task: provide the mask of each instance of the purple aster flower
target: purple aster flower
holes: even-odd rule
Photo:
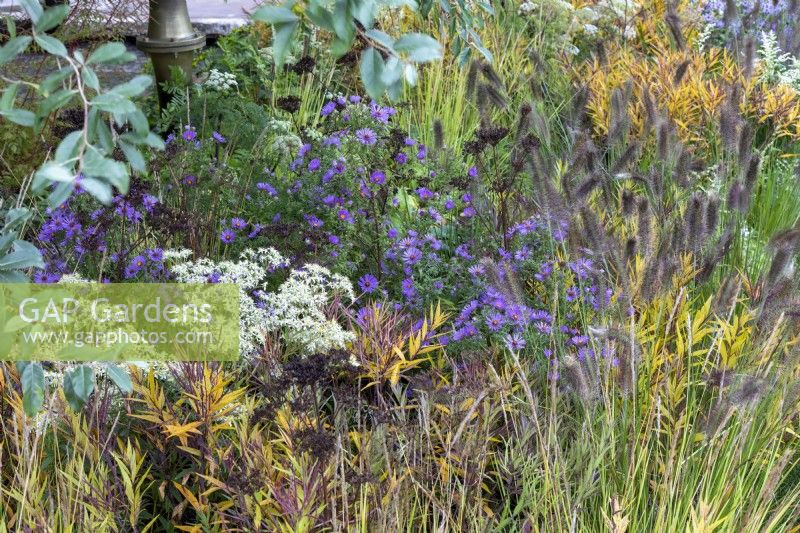
[[[375,145],[377,141],[377,135],[372,129],[368,128],[364,128],[356,131],[355,134],[356,137],[359,142],[365,145]]]
[[[320,115],[324,117],[329,115],[333,113],[336,109],[336,103],[332,101],[330,101],[325,104],[321,110]]]
[[[184,131],[182,135],[184,140],[189,141],[193,141],[196,139],[197,135],[196,131],[191,127],[190,126],[186,126]]]
[[[213,139],[217,141],[217,142],[221,144],[226,143],[226,138],[219,133],[215,131],[212,134]]]
[[[409,247],[404,253],[404,262],[410,265],[416,264],[422,257],[422,252],[418,248],[414,247]]]
[[[502,328],[505,323],[505,319],[502,314],[495,312],[486,317],[486,323],[490,331],[495,332]]]
[[[471,166],[468,171],[468,176],[472,178],[477,178],[478,176],[478,171],[476,166]]]
[[[138,255],[134,257],[128,267],[133,273],[138,273],[146,264],[146,258],[142,255]]]
[[[318,218],[317,216],[313,215],[306,215],[305,218],[306,220],[312,228],[319,228],[323,226],[323,221]]]
[[[380,185],[384,184],[385,180],[385,173],[379,170],[374,170],[370,175],[370,181],[375,184]]]
[[[418,146],[417,159],[421,161],[425,159],[427,155],[427,149],[425,145],[421,144]]]
[[[377,289],[378,285],[378,281],[376,277],[370,274],[365,274],[359,279],[358,284],[362,291],[368,294],[373,293]]]
[[[248,235],[248,238],[253,239],[257,237],[261,232],[263,228],[264,227],[260,224],[257,223],[253,225],[252,229]]]
[[[468,219],[474,217],[476,213],[476,211],[472,206],[468,206],[462,211],[461,216]]]
[[[230,244],[235,241],[236,236],[235,232],[231,229],[226,229],[221,232],[220,237],[221,241],[225,244]]]
[[[320,160],[321,159],[315,158],[309,162],[308,166],[308,170],[314,172],[312,171],[316,171],[320,168],[321,164]]]
[[[444,206],[446,210],[452,210],[454,207],[454,202],[452,199],[448,198],[445,202]]]
[[[404,164],[407,162],[408,158],[406,154],[402,152],[395,154],[395,161],[400,164]]]
[[[309,143],[304,143],[300,148],[298,152],[298,157],[301,158],[305,156],[312,148],[312,145]]]
[[[398,234],[398,230],[396,228],[392,227],[387,230],[387,236],[388,238],[393,240],[397,238]]]
[[[468,260],[472,260],[473,256],[469,252],[469,248],[467,244],[462,244],[457,246],[455,250],[456,254],[464,259]]]
[[[574,261],[569,262],[568,267],[577,275],[579,279],[586,279],[593,270],[593,263],[591,259],[585,258],[581,258]]]
[[[236,230],[241,230],[245,228],[247,224],[245,220],[241,218],[232,218],[231,221],[231,227]]]
[[[407,299],[412,299],[416,294],[414,286],[413,278],[404,278],[401,284],[403,296]]]
[[[182,181],[184,185],[191,186],[195,185],[196,183],[196,177],[193,175],[188,175],[184,177]]]
[[[353,223],[355,221],[354,220],[352,216],[347,209],[340,209],[337,213],[337,218],[343,221],[345,221],[349,223]]]
[[[417,189],[417,193],[420,199],[420,200],[424,201],[432,199],[434,197],[434,193],[427,188],[425,187],[421,187]]]
[[[163,261],[163,250],[160,248],[156,248],[152,249],[149,249],[145,252],[150,260],[157,263]]]
[[[145,209],[148,213],[152,212],[153,208],[158,204],[158,199],[151,195],[147,194],[143,196],[143,205]]]
[[[265,182],[260,182],[256,185],[259,190],[265,191],[272,197],[276,197],[278,194],[277,190],[269,183]]]
[[[506,335],[505,340],[506,347],[510,350],[508,351],[518,352],[524,349],[526,345],[524,338],[517,332],[511,333],[513,334]]]

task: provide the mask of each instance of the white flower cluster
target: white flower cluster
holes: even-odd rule
[[[795,57],[788,53],[782,52],[774,32],[762,33],[761,45],[758,52],[760,72],[759,77],[760,81],[770,84],[788,85],[796,90],[800,90],[800,61]]]
[[[260,344],[263,333],[263,325],[266,320],[266,311],[258,307],[249,293],[260,288],[269,271],[282,267],[286,261],[275,249],[269,249],[248,250],[241,255],[238,261],[227,261],[215,262],[207,258],[203,258],[196,261],[186,261],[185,252],[173,253],[169,251],[164,252],[165,260],[176,258],[177,262],[169,267],[177,282],[188,283],[207,283],[213,275],[221,283],[235,283],[239,285],[240,295],[240,351],[245,356],[253,354]]]
[[[208,89],[226,93],[234,89],[238,89],[238,83],[234,74],[226,72],[222,72],[217,69],[213,69],[209,72],[209,76],[203,85]]]
[[[349,301],[355,299],[351,282],[343,276],[331,273],[325,268],[315,264],[308,264],[301,269],[292,271],[289,278],[279,287],[278,291],[264,295],[263,299],[269,310],[266,326],[267,331],[282,331],[285,340],[292,344],[300,346],[307,353],[326,351],[333,348],[344,348],[347,343],[355,340],[354,334],[343,329],[338,322],[327,318],[323,309],[329,305],[332,296],[336,295]]]
[[[352,284],[344,277],[331,273],[320,265],[309,264],[298,270],[292,270],[288,279],[274,292],[269,292],[265,279],[269,274],[287,265],[286,259],[272,247],[244,251],[237,261],[227,261],[215,262],[209,259],[180,262],[169,267],[178,282],[191,283],[206,283],[213,275],[219,282],[238,283],[240,291],[240,345],[242,356],[252,356],[261,346],[265,334],[280,331],[287,342],[297,345],[305,354],[343,347],[354,338],[352,333],[345,331],[337,322],[325,316],[325,308],[330,305],[334,296],[352,301],[354,297]],[[165,257],[174,257],[179,254],[165,252]]]
[[[293,124],[289,121],[270,118],[266,125],[266,131],[275,135],[273,142],[273,149],[282,154],[290,157],[297,152],[302,143],[301,138],[292,132]]]

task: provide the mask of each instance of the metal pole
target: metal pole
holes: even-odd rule
[[[152,61],[158,89],[159,103],[162,108],[169,102],[169,96],[161,88],[161,83],[171,80],[171,67],[178,67],[183,71],[187,80],[191,82],[192,74],[192,62],[194,51],[205,46],[205,35],[195,32],[191,25],[186,0],[149,0],[149,19],[147,35],[138,37],[136,44],[139,49],[150,55]]]

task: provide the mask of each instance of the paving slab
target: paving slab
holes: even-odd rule
[[[208,35],[224,35],[236,28],[245,25],[249,20],[249,16],[264,0],[189,0],[187,4],[191,21],[197,30]],[[107,20],[109,24],[120,24],[125,35],[135,35],[144,31],[146,24],[146,2],[142,0],[120,0],[116,2],[105,0],[71,0],[71,5],[91,10],[98,20]],[[17,0],[0,0],[0,17],[10,15],[16,18],[25,18],[25,13]]]

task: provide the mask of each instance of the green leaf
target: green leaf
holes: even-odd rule
[[[38,268],[44,268],[44,264],[40,252],[34,245],[22,240],[16,240],[14,243],[14,250],[10,253],[0,258],[0,270],[20,270],[33,267]]]
[[[91,68],[87,67],[83,67],[81,71],[83,80],[85,85],[97,92],[101,91],[100,90],[100,85],[99,80],[95,72]]]
[[[326,31],[335,32],[333,21],[333,15],[320,4],[316,3],[310,3],[305,12],[306,16],[315,24]]]
[[[55,110],[65,106],[77,94],[78,94],[76,90],[63,89],[52,93],[46,98],[40,102],[38,112],[39,116],[46,116]]]
[[[350,2],[350,8],[355,18],[367,29],[372,28],[374,22],[376,7],[374,0],[356,0]]]
[[[119,42],[110,42],[102,45],[92,52],[85,64],[100,63],[107,63],[116,62],[123,58],[127,54],[127,50],[124,44]]]
[[[102,111],[108,112],[131,113],[137,109],[134,103],[125,96],[111,92],[108,92],[97,95],[90,103],[92,106]]]
[[[252,16],[254,20],[263,22],[274,25],[295,22],[299,20],[299,19],[291,10],[281,6],[264,6],[255,11]]]
[[[149,132],[147,136],[144,138],[143,143],[152,148],[158,150],[165,150],[165,145],[164,140],[153,132]]]
[[[56,150],[54,158],[57,163],[64,163],[77,157],[80,142],[82,141],[83,135],[83,130],[78,130],[70,133],[63,139]]]
[[[372,39],[390,50],[394,50],[394,41],[389,35],[382,31],[373,29],[366,32],[366,36],[371,39]]]
[[[40,182],[44,184],[48,182],[72,182],[75,178],[75,173],[67,167],[61,164],[53,162],[48,162],[41,166],[36,173],[37,183]],[[37,186],[37,190],[41,189]]]
[[[5,18],[8,30],[8,33],[9,37],[13,39],[17,36],[16,33],[16,24],[13,18],[9,16],[5,17]]]
[[[40,90],[44,96],[49,96],[52,92],[61,87],[61,82],[74,72],[71,67],[67,66],[48,75],[40,85]]]
[[[48,202],[51,207],[57,207],[63,204],[71,195],[75,187],[75,181],[71,182],[61,182],[56,187],[48,196]]]
[[[85,404],[94,389],[94,373],[91,367],[85,365],[81,365],[64,375],[64,390],[65,396],[71,408],[75,411],[80,411]]]
[[[25,413],[31,417],[35,416],[43,406],[45,386],[44,373],[40,363],[28,363],[21,375],[21,382],[23,394],[23,405]]]
[[[140,95],[152,84],[152,77],[145,75],[139,75],[126,82],[118,85],[112,88],[109,92],[118,95],[130,98]]]
[[[20,84],[16,82],[9,85],[3,93],[2,97],[0,99],[0,111],[3,111],[12,109],[17,93]]]
[[[35,34],[34,39],[39,46],[45,51],[53,55],[63,57],[67,57],[68,51],[62,42],[56,38],[45,34]]]
[[[16,227],[21,225],[30,218],[31,214],[27,208],[13,208],[8,210],[5,216],[5,227],[3,228],[3,232],[12,230]]]
[[[433,38],[427,35],[419,33],[411,33],[401,36],[395,43],[395,49],[399,52],[405,52],[409,60],[418,63],[433,61],[438,60],[442,58],[442,48],[440,43]]]
[[[396,57],[391,57],[386,61],[381,78],[382,83],[387,87],[391,86],[400,81],[403,74],[403,63]]]
[[[23,36],[10,39],[4,46],[0,47],[0,65],[9,62],[28,47],[32,40],[31,36]]]
[[[110,204],[113,198],[113,192],[111,186],[107,183],[98,179],[89,177],[84,177],[80,182],[81,187],[103,204],[108,205]]]
[[[354,37],[355,31],[355,26],[349,12],[347,0],[338,0],[335,6],[332,19],[335,33],[340,40],[347,42],[351,42]]]
[[[42,6],[38,0],[19,0],[19,2],[30,17],[35,26],[44,12]]]
[[[22,109],[9,109],[9,110],[0,112],[2,116],[11,122],[27,127],[33,126],[35,122],[36,116],[33,112]]]
[[[411,86],[416,85],[418,78],[418,72],[416,66],[413,64],[409,63],[404,66],[404,77],[406,82]]]
[[[133,387],[131,379],[127,371],[121,367],[115,364],[109,363],[106,368],[106,374],[111,380],[123,393],[127,394],[132,393]]]
[[[124,153],[127,160],[133,169],[140,172],[144,172],[146,168],[146,163],[144,158],[140,151],[133,145],[120,138],[118,142],[118,146]]]
[[[298,24],[297,22],[290,22],[286,23],[273,25],[273,55],[275,62],[277,68],[281,68],[283,65],[290,49],[293,37]]]
[[[124,164],[106,157],[99,153],[97,149],[91,147],[87,151],[84,158],[83,173],[88,177],[94,177],[102,179],[110,183],[123,193],[127,192],[128,184],[128,172]]]
[[[382,76],[384,68],[383,60],[378,52],[374,48],[370,47],[362,52],[360,66],[360,70],[361,78],[370,97],[378,100],[385,90],[385,86],[382,81]]]
[[[36,32],[45,32],[52,29],[61,24],[70,12],[70,6],[68,2],[67,4],[57,5],[45,10],[35,25]]]

